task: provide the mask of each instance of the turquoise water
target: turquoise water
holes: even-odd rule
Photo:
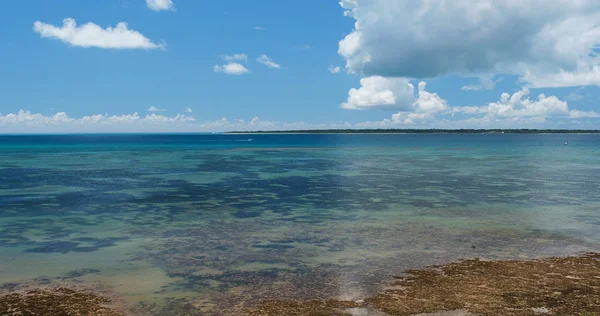
[[[539,257],[572,254],[600,249],[600,135],[532,135],[488,134],[484,135],[84,135],[0,136],[0,287],[8,288],[23,284],[74,283],[110,291],[122,298],[129,309],[148,315],[210,315],[233,314],[261,299],[276,298],[310,299],[331,297],[360,298],[373,294],[387,285],[391,276],[406,269],[471,257],[494,259]]]

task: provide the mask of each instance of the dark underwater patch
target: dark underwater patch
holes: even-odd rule
[[[69,279],[78,278],[86,275],[91,274],[99,273],[101,271],[99,269],[83,268],[85,269],[72,270],[59,277],[59,279]]]
[[[78,249],[79,243],[67,241],[50,241],[48,242],[37,242],[35,247],[27,249],[26,252],[43,253],[66,253],[74,251]]]
[[[232,214],[232,215],[237,218],[250,218],[259,217],[261,214],[261,212],[251,211],[237,211]]]
[[[282,250],[295,248],[295,246],[287,244],[259,244],[257,245],[253,245],[254,248],[258,248],[273,249]]]
[[[35,247],[27,249],[26,252],[43,253],[58,253],[81,252],[93,252],[108,247],[115,246],[118,241],[128,240],[128,238],[111,237],[109,238],[101,238],[84,237],[72,239],[75,241],[58,241],[38,242],[34,243]]]

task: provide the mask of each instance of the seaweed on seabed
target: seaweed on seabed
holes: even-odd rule
[[[126,314],[111,305],[113,302],[112,298],[88,291],[73,289],[66,287],[39,287],[9,292],[0,292],[0,315],[18,315],[22,316],[45,315],[76,316],[80,315],[99,316],[125,316]]]
[[[465,260],[438,267],[438,270],[418,270],[408,271],[412,276],[399,278],[395,284],[401,288],[385,291],[365,301],[391,315],[407,315],[445,310],[461,309],[485,315],[538,315],[540,310],[547,310],[556,315],[575,315],[585,312],[598,312],[600,308],[600,254],[589,254],[575,257],[551,258],[538,260],[524,261],[509,260],[503,261],[484,261],[476,259]]]
[[[467,314],[509,316],[530,316],[543,314],[558,315],[593,315],[600,312],[600,253],[589,253],[581,256],[543,259],[526,261],[509,260],[503,261],[485,261],[477,259],[465,260],[425,269],[407,271],[409,276],[397,278],[393,288],[381,292],[375,296],[365,299],[363,307],[384,311],[387,315],[398,316],[461,310]],[[344,309],[354,307],[356,302],[330,300],[326,301],[281,301],[264,301],[248,312],[253,316],[273,316],[294,315],[298,316],[321,315],[349,315]]]
[[[331,300],[318,300],[302,302],[298,301],[285,301],[272,300],[262,302],[258,307],[249,311],[250,316],[317,316],[329,316],[333,315],[340,316],[352,316],[352,314],[346,311],[346,309],[359,307],[362,305],[355,302]]]

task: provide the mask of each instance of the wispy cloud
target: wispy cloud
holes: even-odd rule
[[[260,31],[266,31],[266,28],[259,26],[255,26],[254,29]]]
[[[240,54],[226,55],[225,54],[222,58],[226,61],[244,61],[248,59],[247,55],[242,53],[238,53]]]
[[[265,65],[270,68],[280,68],[281,66],[275,62],[268,56],[266,54],[262,54],[258,59],[257,57],[257,62],[258,62]]]
[[[147,111],[152,112],[159,112],[166,111],[166,109],[161,109],[154,106],[150,106],[147,110]]]
[[[335,74],[339,73],[340,71],[341,73],[341,70],[340,66],[330,66],[328,69],[330,73]]]
[[[469,84],[462,87],[461,86],[461,90],[466,91],[479,91],[484,89],[485,88],[481,85],[480,85]]]
[[[188,107],[189,108],[185,108],[184,111],[186,113],[191,113],[194,111],[192,109]]]
[[[583,99],[585,97],[580,93],[583,89],[583,87],[580,87],[574,91],[570,92],[568,96],[565,98],[569,101],[579,101]]]
[[[461,90],[466,91],[474,91],[489,90],[493,89],[496,85],[498,83],[499,83],[504,80],[504,77],[500,77],[494,80],[492,76],[483,76],[479,78],[480,84],[477,85],[471,84],[461,87]]]
[[[33,30],[44,38],[48,38],[57,39],[72,46],[81,47],[94,47],[108,49],[146,49],[144,50],[164,48],[164,44],[156,44],[146,37],[137,31],[129,29],[127,23],[123,22],[118,23],[114,28],[109,26],[105,29],[91,22],[78,27],[74,18],[67,18],[63,20],[63,27],[59,27],[38,21],[34,23]]]

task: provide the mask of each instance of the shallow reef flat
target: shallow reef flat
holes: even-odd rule
[[[265,301],[247,312],[253,316],[263,316],[374,315],[494,315],[502,316],[533,315],[597,315],[600,311],[600,253],[589,253],[581,256],[543,259],[524,261],[509,260],[501,261],[485,261],[477,259],[463,260],[445,265],[416,270],[407,271],[408,275],[398,277],[391,287],[370,298],[364,300],[348,301],[330,300],[320,301]]]
[[[353,300],[340,300],[336,299],[303,301],[285,300],[265,300],[248,309],[233,308],[219,311],[221,315],[275,316],[338,316],[433,315],[444,316],[493,315],[505,316],[536,315],[596,315],[600,310],[600,253],[588,253],[580,256],[527,260],[486,261],[475,258],[427,268],[407,271],[405,276],[397,276],[391,286],[368,298]],[[141,309],[126,315],[115,302],[120,302],[106,293],[79,288],[62,286],[21,287],[5,288],[0,292],[0,315],[59,315],[120,316],[145,314]],[[174,315],[204,315],[201,306],[173,301],[170,311]]]
[[[317,302],[313,309],[320,309],[328,299],[336,299],[346,313],[379,315],[352,302],[376,296],[390,284],[391,277],[408,270],[478,257],[482,260],[526,260],[600,252],[600,139],[597,135],[570,135],[569,146],[563,146],[564,136],[504,136],[495,140],[479,135],[406,136],[400,135],[285,136],[255,135],[252,142],[238,142],[239,136],[211,135],[173,136],[108,137],[42,138],[31,144],[22,139],[15,145],[0,146],[0,289],[14,293],[16,284],[31,288],[86,286],[121,300],[126,311],[141,315],[245,315],[260,302]]]

